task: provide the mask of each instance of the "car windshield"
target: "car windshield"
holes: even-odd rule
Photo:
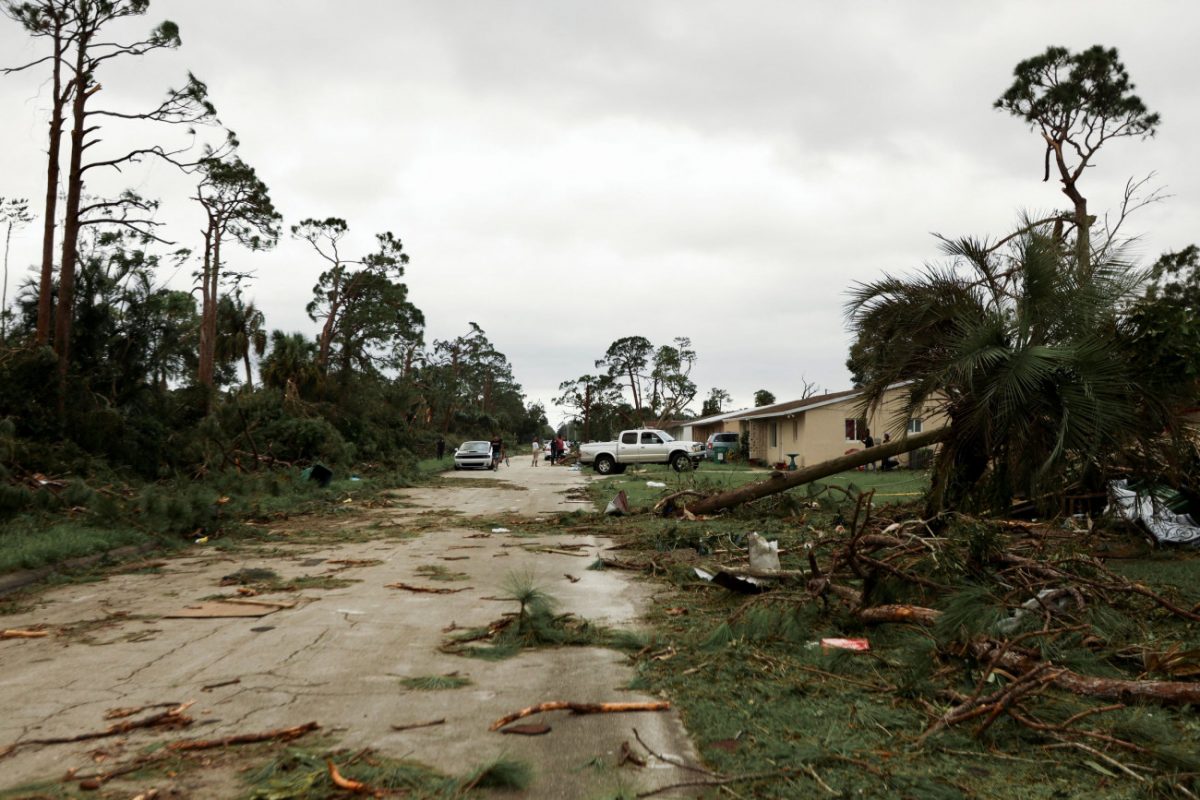
[[[490,442],[475,441],[473,442],[466,442],[460,448],[459,452],[476,453],[488,453],[491,449]]]

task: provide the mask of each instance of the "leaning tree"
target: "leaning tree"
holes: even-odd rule
[[[1044,181],[1049,181],[1053,168],[1074,208],[1068,219],[1074,228],[1076,265],[1081,274],[1089,272],[1092,257],[1090,232],[1096,219],[1089,214],[1087,198],[1083,195],[1079,184],[1088,167],[1093,165],[1096,154],[1105,143],[1116,138],[1153,136],[1161,119],[1134,92],[1134,87],[1116,49],[1097,45],[1076,54],[1063,47],[1049,47],[1044,53],[1019,62],[1014,71],[1015,81],[993,105],[1027,122],[1044,140]]]

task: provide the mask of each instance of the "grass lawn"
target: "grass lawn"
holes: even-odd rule
[[[707,493],[730,490],[746,484],[768,479],[773,470],[741,465],[703,463],[698,469],[689,472],[677,473],[667,465],[633,465],[623,474],[604,477],[591,482],[590,489],[600,511],[618,490],[624,490],[633,507],[651,506],[669,493],[690,489]],[[922,497],[929,485],[929,472],[923,471],[895,470],[890,472],[874,471],[850,471],[833,475],[815,483],[823,485],[834,485],[863,491],[876,490],[875,505],[912,502]],[[808,490],[803,486],[790,490],[787,494],[807,497]],[[665,488],[646,486],[648,481],[667,484]]]

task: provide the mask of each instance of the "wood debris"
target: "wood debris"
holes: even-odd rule
[[[670,701],[595,703],[582,703],[566,701],[547,701],[506,715],[493,722],[489,727],[489,731],[495,731],[519,719],[548,711],[559,710],[568,710],[576,714],[615,713],[670,710]]]
[[[339,788],[357,794],[368,794],[376,796],[382,796],[382,792],[360,781],[349,779],[341,775],[333,761],[331,759],[327,761],[328,771],[332,782]]]
[[[20,748],[36,745],[46,745],[70,743],[108,737],[123,734],[138,729],[157,727],[184,727],[193,723],[193,719],[184,713],[196,701],[190,701],[172,707],[159,713],[137,720],[128,719],[114,724],[103,730],[78,734],[73,736],[23,740],[12,744],[0,750],[0,757],[5,756]]]
[[[197,739],[176,741],[168,744],[166,749],[175,752],[220,748],[232,745],[256,743],[266,741],[290,741],[320,728],[319,724],[315,720],[300,725],[254,733],[233,735],[217,739]]]
[[[397,589],[417,593],[440,594],[449,594],[456,593],[473,589],[472,587],[449,588],[443,587],[418,586],[400,582],[385,585],[385,588]]]
[[[0,631],[0,639],[18,639],[41,638],[49,636],[49,631],[37,629],[5,629]]]
[[[442,725],[447,721],[443,718],[433,720],[403,725],[391,725],[392,731],[404,731]]]

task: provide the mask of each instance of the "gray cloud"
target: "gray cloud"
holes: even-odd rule
[[[338,215],[350,220],[355,246],[366,249],[375,231],[394,230],[407,244],[412,298],[427,314],[431,338],[454,336],[476,320],[510,358],[531,396],[548,401],[560,380],[580,375],[616,337],[637,333],[658,341],[689,334],[699,352],[698,382],[728,388],[742,405],[762,386],[784,397],[799,390],[802,376],[835,390],[846,384],[842,306],[847,283],[916,267],[937,254],[929,233],[1001,235],[1022,210],[1062,206],[1056,186],[1041,183],[1039,142],[1020,123],[991,109],[1017,61],[1053,44],[1117,46],[1147,102],[1165,119],[1159,138],[1107,147],[1086,185],[1094,208],[1112,207],[1126,178],[1155,170],[1175,198],[1141,212],[1131,223],[1146,258],[1200,238],[1200,160],[1190,142],[1200,120],[1194,80],[1200,60],[1192,41],[1198,11],[1178,2],[960,3],[679,2],[260,2],[156,0],[137,31],[164,17],[180,23],[185,46],[104,76],[106,102],[130,107],[150,102],[191,69],[208,82],[222,117],[242,137],[244,157],[264,176],[289,223],[306,216]],[[41,197],[44,78],[27,74],[0,79],[0,194]],[[302,310],[321,265],[296,242],[284,241],[274,253],[234,256],[258,275],[251,291],[274,327],[312,330]],[[165,199],[162,216],[180,242],[195,244],[199,225],[186,180],[160,167],[105,179],[96,189],[116,190],[128,181]],[[12,64],[37,53],[15,25],[0,25],[1,60]],[[36,235],[28,231],[14,243],[14,269],[36,259]],[[125,128],[105,136],[114,147],[143,134]]]

